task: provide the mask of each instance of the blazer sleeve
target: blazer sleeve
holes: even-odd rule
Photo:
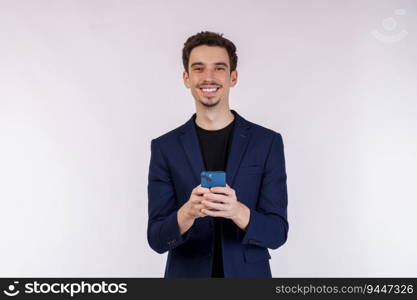
[[[192,230],[193,226],[185,233],[181,235],[177,218],[177,212],[179,208],[175,196],[175,190],[169,168],[164,157],[155,140],[151,140],[151,156],[149,168],[148,183],[148,219],[147,236],[148,242],[151,248],[158,253],[163,253],[179,246],[187,241]]]
[[[250,214],[250,220],[242,240],[242,244],[251,244],[266,248],[276,249],[281,246],[286,242],[289,227],[287,219],[287,190],[286,179],[287,179],[285,166],[284,149],[282,138],[279,133],[274,133],[274,135],[266,162],[265,167],[264,174],[258,199],[256,209],[251,209]]]

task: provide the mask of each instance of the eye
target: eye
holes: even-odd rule
[[[201,68],[194,68],[195,71],[199,71],[203,69]]]
[[[224,68],[220,67],[218,68],[215,69],[217,70],[224,70]]]

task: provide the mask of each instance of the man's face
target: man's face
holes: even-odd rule
[[[222,47],[202,45],[194,48],[191,52],[188,67],[188,72],[184,71],[183,76],[185,86],[191,89],[191,92],[195,100],[207,107],[213,107],[222,101],[228,101],[230,87],[236,86],[237,80],[237,71],[230,72],[230,66],[229,57],[227,51]]]

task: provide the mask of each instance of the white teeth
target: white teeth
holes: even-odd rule
[[[202,89],[203,92],[213,92],[217,90],[217,88],[205,88],[207,89]]]

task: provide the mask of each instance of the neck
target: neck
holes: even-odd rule
[[[209,109],[197,108],[195,121],[197,125],[201,128],[208,130],[218,130],[223,128],[230,124],[234,119],[234,115],[229,108],[228,106],[227,109],[221,109],[217,110],[213,109]]]

